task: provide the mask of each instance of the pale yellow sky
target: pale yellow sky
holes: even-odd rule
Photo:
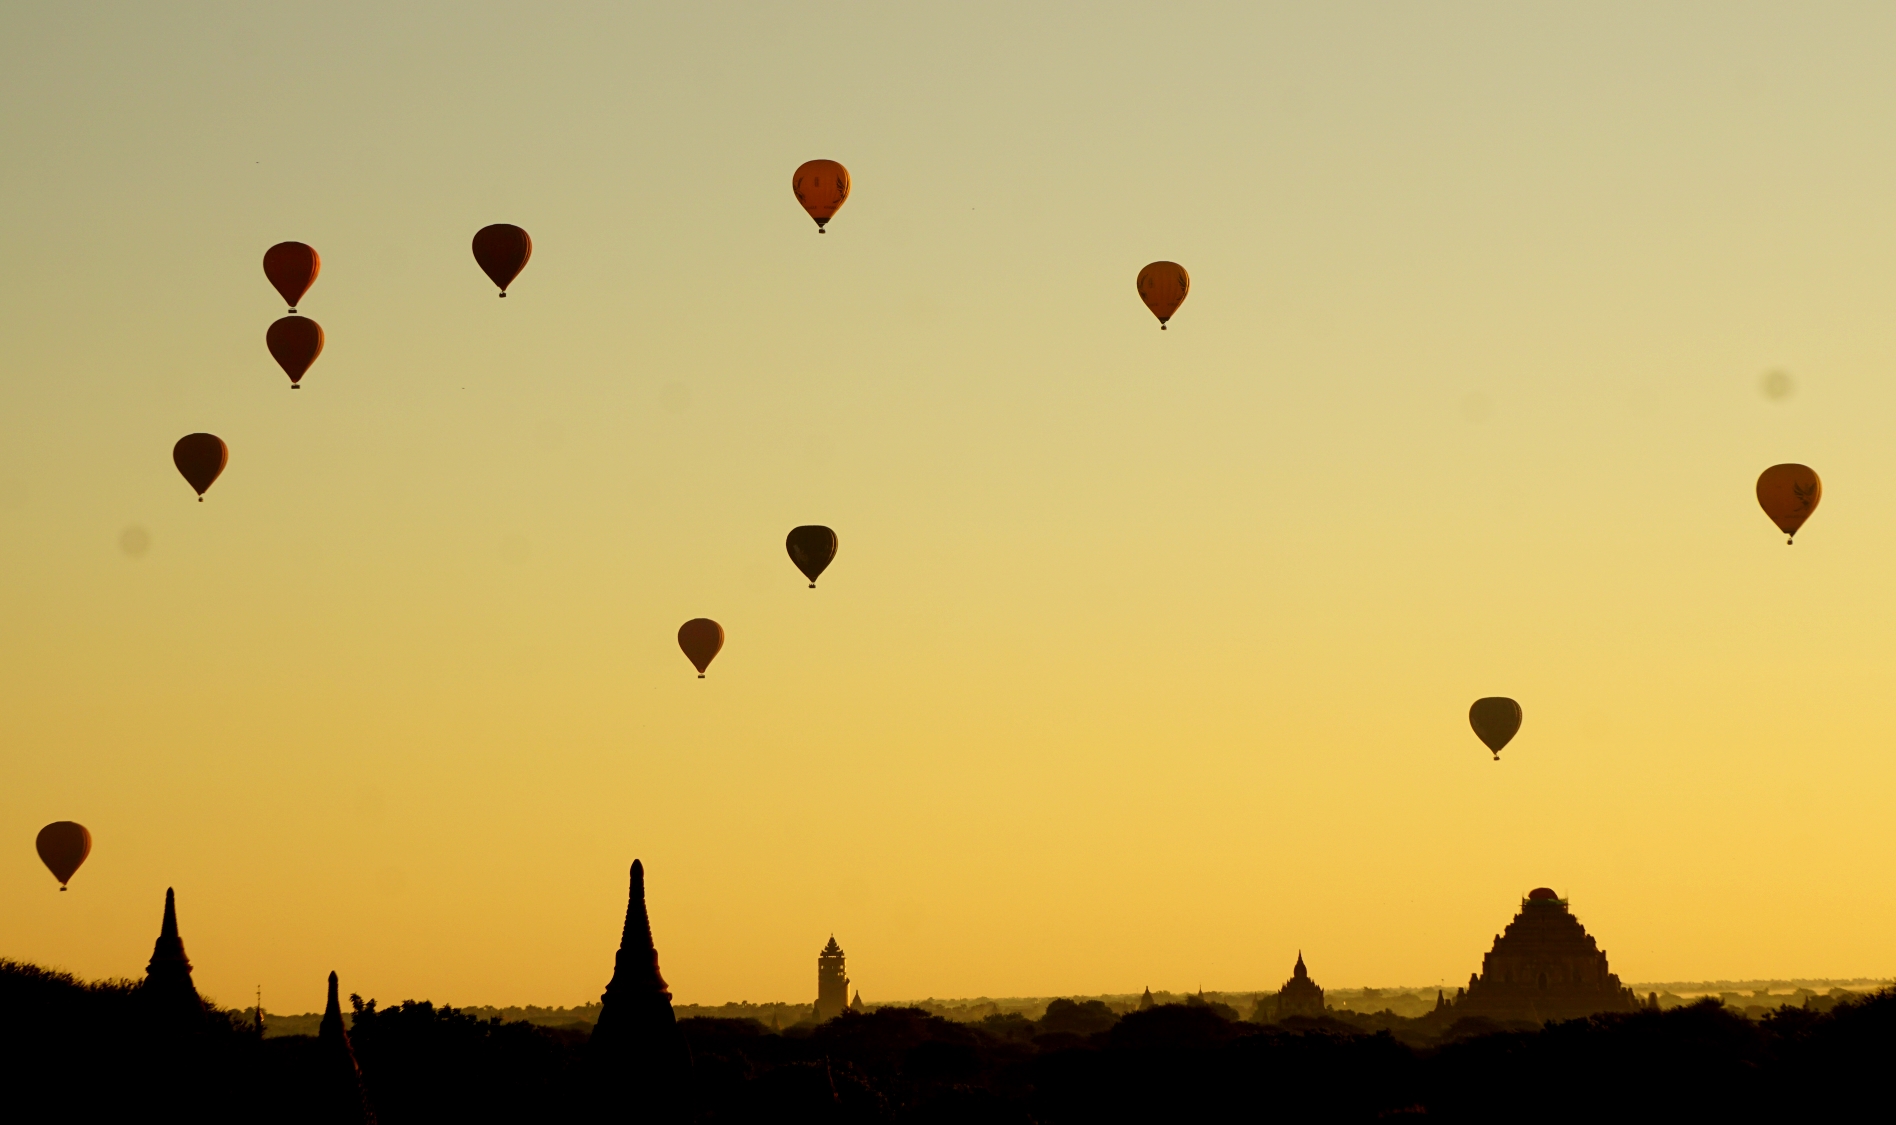
[[[1627,980],[1889,974],[1896,600],[1896,387],[1896,12],[1879,5],[975,5],[782,6],[10,5],[0,17],[0,677],[0,952],[96,976],[140,973],[171,885],[201,988],[222,1002],[312,1008],[330,968],[363,995],[457,1003],[586,1003],[608,978],[628,863],[645,859],[664,971],[682,1002],[801,999],[833,931],[866,998],[1273,987],[1300,947],[1324,984],[1461,982],[1531,886],[1560,890]],[[300,308],[325,326],[328,348],[294,395],[262,344],[281,306],[258,263],[282,239],[316,245],[324,272]],[[1759,470],[1786,460],[1823,474],[1824,505],[1788,549],[1750,494]],[[470,257],[472,232],[499,221],[531,231],[535,256],[504,303]],[[798,163],[822,156],[849,166],[854,195],[820,238],[787,186]],[[40,825],[69,817],[93,829],[96,851],[63,896],[31,852]],[[202,505],[168,464],[171,442],[197,429],[223,436],[232,461]],[[1163,334],[1132,292],[1138,268],[1160,258],[1191,269],[1192,296]],[[1495,693],[1521,700],[1526,724],[1496,765],[1465,725],[1469,702]],[[802,522],[835,526],[841,554],[812,593],[783,554],[784,533]],[[672,639],[696,615],[723,622],[727,648],[700,682]],[[1795,381],[1781,401],[1760,391],[1772,368]]]

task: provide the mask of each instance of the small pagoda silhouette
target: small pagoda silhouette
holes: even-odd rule
[[[636,858],[631,867],[628,905],[614,972],[602,997],[602,1007],[588,1046],[597,1108],[605,1115],[647,1121],[686,1121],[690,1117],[688,1098],[690,1056],[676,1023],[668,987],[660,972],[645,901],[643,865]]]
[[[195,1030],[203,1024],[204,1006],[194,984],[191,965],[179,935],[174,890],[167,887],[161,930],[141,986],[141,993],[149,1017],[159,1026],[170,1031]]]

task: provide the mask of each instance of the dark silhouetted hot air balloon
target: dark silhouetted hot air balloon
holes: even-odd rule
[[[1523,716],[1521,707],[1515,700],[1505,697],[1485,697],[1474,701],[1469,712],[1469,721],[1475,733],[1492,751],[1497,762],[1499,753],[1519,731]]]
[[[826,526],[806,525],[793,528],[786,539],[787,551],[794,564],[809,580],[810,588],[814,589],[818,577],[834,559],[838,546],[837,534]]]
[[[1787,536],[1787,544],[1793,543],[1795,534],[1818,506],[1822,492],[1821,480],[1813,470],[1801,464],[1779,464],[1766,469],[1758,479],[1756,486],[1757,499],[1764,511]]]
[[[524,229],[508,224],[495,224],[483,228],[474,235],[472,249],[478,264],[500,289],[500,296],[504,298],[508,287],[524,268],[531,256],[532,246],[530,237]]]
[[[851,189],[850,177],[846,168],[834,160],[812,160],[801,165],[793,175],[793,193],[819,227],[819,233],[826,233],[826,224],[847,200]]]
[[[325,342],[325,335],[320,325],[311,319],[300,316],[286,316],[275,321],[267,331],[266,340],[270,352],[291,380],[293,389],[300,389],[300,380],[321,353]]]
[[[60,883],[60,890],[65,892],[67,883],[89,855],[92,845],[91,835],[85,827],[75,822],[62,821],[49,824],[41,829],[36,840],[36,848],[42,861]]]
[[[688,621],[679,628],[678,643],[685,654],[698,671],[700,678],[705,678],[705,673],[710,663],[721,650],[724,640],[724,632],[720,624],[710,619],[699,618]]]
[[[204,494],[220,475],[228,461],[228,448],[221,439],[208,433],[193,433],[182,438],[174,445],[173,460],[178,470],[196,491],[201,503]]]
[[[289,313],[295,313],[297,305],[317,278],[320,271],[320,257],[312,247],[300,242],[285,242],[274,245],[267,251],[262,262],[268,279],[286,301]]]
[[[1138,294],[1161,323],[1162,331],[1166,328],[1168,321],[1177,311],[1189,292],[1190,278],[1184,267],[1170,261],[1160,261],[1149,264],[1140,271],[1136,284]]]

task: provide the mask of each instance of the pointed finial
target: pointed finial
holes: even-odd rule
[[[164,913],[161,928],[161,938],[178,938],[178,929],[175,905],[175,894],[173,888],[167,888]]]
[[[654,948],[645,900],[643,861],[635,858],[630,869],[630,882],[627,911],[622,936],[622,949],[650,950]]]

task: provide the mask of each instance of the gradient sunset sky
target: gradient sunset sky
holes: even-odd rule
[[[610,976],[629,862],[644,858],[663,970],[682,1003],[811,999],[815,955],[833,931],[865,999],[1276,987],[1300,948],[1325,986],[1463,983],[1528,888],[1556,887],[1628,980],[1891,974],[1896,748],[1896,8],[1877,4],[955,4],[9,4],[0,27],[0,954],[100,976],[141,974],[171,885],[201,990],[221,1003],[316,1008],[329,969],[362,995],[464,1004],[589,1003]],[[291,238],[321,251],[323,274],[299,307],[327,330],[327,349],[295,394],[263,346],[282,304],[260,271],[263,250]],[[1823,474],[1823,504],[1789,549],[1751,495],[1759,471],[1788,460]],[[505,221],[532,232],[533,260],[503,302],[468,252],[476,228]],[[846,163],[855,192],[822,237],[789,193],[791,171],[813,157]],[[200,505],[169,463],[174,440],[203,429],[229,442],[230,466]],[[32,852],[41,824],[86,823],[96,849],[64,895]],[[1193,292],[1165,333],[1135,297],[1135,273],[1156,258],[1189,268]],[[1468,703],[1485,694],[1519,698],[1526,724],[1497,765],[1467,728]],[[836,527],[841,552],[813,593],[784,556],[784,533],[804,522]],[[727,647],[700,682],[673,639],[697,615],[723,622]]]

